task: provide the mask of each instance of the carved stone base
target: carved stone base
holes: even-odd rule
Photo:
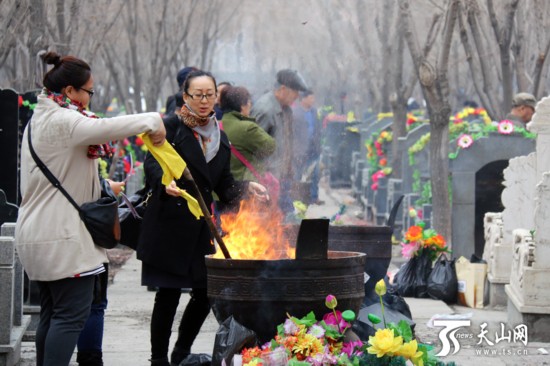
[[[488,261],[488,270],[496,280],[502,283],[504,282],[508,283],[509,282],[512,265],[513,251],[513,247],[511,244],[507,245],[500,243],[494,245],[492,249],[492,254]]]
[[[510,284],[506,286],[506,293],[514,302],[516,306],[521,312],[535,313],[539,312],[539,309],[549,309],[547,310],[540,310],[540,313],[550,313],[550,288],[548,285],[548,280],[550,277],[550,269],[536,269],[529,267],[524,267],[520,275],[513,273],[510,279]]]
[[[508,320],[508,326],[512,328],[518,325],[523,324],[527,326],[528,332],[528,342],[547,342],[550,338],[550,307],[546,307],[547,314],[521,312],[511,299],[509,297],[507,306]]]
[[[508,297],[505,291],[505,287],[508,283],[508,281],[504,282],[500,279],[496,279],[490,274],[488,274],[487,281],[489,288],[488,290],[489,294],[489,303],[491,307],[500,306],[507,306]]]

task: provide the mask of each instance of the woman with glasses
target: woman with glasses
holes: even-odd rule
[[[196,194],[191,184],[183,178],[166,186],[161,183],[163,171],[152,155],[148,154],[144,164],[147,184],[153,189],[143,221],[136,255],[142,262],[142,285],[157,287],[151,322],[151,365],[179,365],[191,352],[191,348],[210,309],[206,288],[207,273],[204,256],[215,252],[210,232],[204,217],[197,219],[189,210],[185,200],[179,195],[182,188],[192,195]],[[223,204],[234,205],[247,194],[262,201],[268,200],[265,188],[257,183],[235,181],[230,172],[231,153],[227,136],[220,129],[213,110],[217,95],[216,81],[210,73],[199,70],[189,73],[183,85],[184,106],[175,115],[165,117],[164,121],[167,132],[167,139],[186,163],[208,207],[212,204],[214,191]],[[168,362],[169,339],[182,288],[191,288],[190,298],[179,325],[177,341]]]
[[[31,146],[38,157],[78,205],[99,199],[101,194],[100,180],[98,174],[98,158],[110,155],[111,149],[107,142],[146,132],[157,146],[164,143],[166,132],[159,113],[149,113],[109,118],[99,118],[86,110],[93,92],[94,84],[90,66],[84,61],[72,56],[61,57],[52,51],[41,56],[46,64],[55,65],[45,74],[43,82],[44,88],[38,99],[33,115],[24,132],[21,149],[21,186],[22,202],[19,209],[15,236],[18,255],[30,280],[35,281],[40,291],[40,318],[36,333],[36,365],[41,366],[65,366],[69,364],[80,334],[89,316],[94,295],[100,284],[99,275],[105,272],[104,263],[108,262],[104,249],[95,245],[78,212],[65,196],[46,177],[31,154]],[[103,365],[100,357],[88,365]]]

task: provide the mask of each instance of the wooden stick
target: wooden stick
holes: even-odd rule
[[[206,221],[211,232],[219,246],[223,254],[226,259],[232,259],[225,244],[213,222],[211,215],[208,209],[197,185],[191,173],[188,168],[185,168],[183,175],[185,179],[191,182],[194,188],[197,195],[197,199],[202,212],[206,219]]]

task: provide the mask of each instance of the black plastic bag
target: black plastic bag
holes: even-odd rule
[[[415,256],[405,263],[400,269],[396,276],[396,282],[397,290],[398,294],[404,297],[413,297],[415,294],[415,287],[416,269],[418,261],[417,257]]]
[[[457,299],[458,283],[454,260],[449,260],[445,254],[441,254],[435,263],[428,281],[428,286],[427,291],[429,296],[434,299],[443,301],[449,304],[456,303]]]
[[[365,342],[369,340],[369,336],[374,336],[377,330],[384,327],[383,321],[375,326],[368,318],[368,314],[376,315],[378,318],[383,319],[380,303],[374,303],[374,304],[364,307],[360,310],[356,320],[353,323],[352,330],[361,340]],[[391,323],[398,324],[400,320],[405,320],[410,325],[414,336],[415,323],[411,318],[392,308],[385,305],[384,307],[384,311],[386,323]]]
[[[417,298],[424,298],[428,297],[427,289],[428,285],[428,279],[431,273],[432,269],[432,261],[428,252],[424,251],[421,255],[416,257],[417,259],[414,286],[414,296]]]
[[[233,318],[233,316],[229,316],[220,326],[216,334],[212,360],[212,365],[217,366],[221,365],[222,360],[226,359],[226,365],[230,365],[234,354],[240,353],[243,348],[253,347],[258,344],[256,333],[242,325]]]
[[[398,293],[397,286],[394,284],[390,284],[387,276],[385,276],[384,279],[386,286],[386,293],[382,296],[382,300],[386,308],[390,308],[406,316],[412,320],[412,317],[409,306],[405,301],[403,297]],[[362,307],[367,307],[373,304],[381,302],[380,301],[379,297],[373,289],[370,293],[366,293],[363,302]]]

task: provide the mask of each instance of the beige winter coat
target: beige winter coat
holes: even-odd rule
[[[62,193],[52,185],[36,165],[28,148],[28,129],[25,129],[21,150],[21,187],[22,201],[19,210],[16,231],[16,246],[19,257],[30,279],[38,281],[51,281],[70,277],[96,268],[106,261],[105,250],[95,246],[77,211]],[[148,113],[101,119],[88,118],[77,111],[61,107],[55,102],[47,98],[45,94],[41,94],[31,120],[32,126],[32,142],[35,152],[66,190],[79,205],[100,198],[100,186],[98,176],[98,161],[87,157],[88,145],[95,145],[149,131],[157,131],[162,121],[159,113]]]

